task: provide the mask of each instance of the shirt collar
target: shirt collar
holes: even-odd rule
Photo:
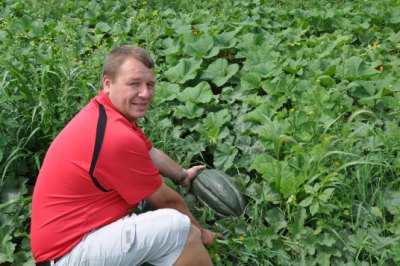
[[[111,108],[112,112],[116,113],[123,119],[126,124],[130,126],[134,129],[136,130],[138,127],[136,121],[130,122],[132,121],[127,120],[124,116],[119,113],[112,103],[109,98],[103,91],[99,90],[98,93],[99,94],[95,97],[98,102],[104,105],[106,109],[110,110]]]

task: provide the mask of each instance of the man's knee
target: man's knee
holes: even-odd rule
[[[187,241],[189,243],[194,243],[201,242],[201,233],[200,229],[192,224],[190,226],[189,233]]]
[[[201,234],[201,230],[192,224],[190,225],[189,234],[185,246],[181,254],[177,260],[174,265],[177,266],[187,265],[206,266],[211,266],[212,262],[208,253],[202,241]]]

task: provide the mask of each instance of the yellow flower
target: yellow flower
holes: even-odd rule
[[[192,34],[197,36],[199,33],[199,31],[197,29],[193,28],[192,29]]]
[[[296,205],[297,203],[296,196],[295,195],[291,195],[286,202],[286,204],[291,204]]]
[[[219,255],[220,254],[215,253],[213,254],[214,256],[215,261],[220,261],[221,259]]]
[[[293,109],[292,107],[290,110],[291,113],[294,113],[295,111],[294,107]]]
[[[316,82],[318,85],[322,82],[321,81],[320,79],[317,79]]]
[[[339,161],[335,161],[334,164],[337,168],[338,167],[341,165]]]
[[[379,66],[379,71],[382,72],[384,71],[384,66],[382,65]]]
[[[313,111],[311,111],[309,112],[308,113],[309,116],[314,116],[315,114],[315,112]]]

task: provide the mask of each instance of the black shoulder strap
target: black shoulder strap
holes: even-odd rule
[[[94,183],[101,191],[106,192],[107,192],[111,191],[107,189],[102,186],[94,176],[94,171],[99,155],[103,141],[107,122],[107,114],[106,114],[104,106],[98,102],[97,102],[99,106],[99,114],[96,132],[95,144],[89,173]]]

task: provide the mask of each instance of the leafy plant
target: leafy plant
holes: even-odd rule
[[[230,174],[249,202],[242,217],[218,219],[210,209],[200,207],[195,201],[191,201],[190,208],[204,225],[224,233],[226,239],[217,241],[209,250],[215,265],[399,265],[400,235],[398,201],[400,158],[399,108],[400,92],[399,74],[400,4],[396,1],[274,1],[253,0],[237,1],[113,1],[108,3],[91,0],[56,2],[6,0],[0,3],[0,105],[0,209],[2,213],[0,228],[0,263],[7,265],[32,264],[29,243],[30,196],[47,147],[62,128],[97,91],[101,64],[105,54],[113,47],[128,43],[137,44],[147,49],[155,60],[157,80],[156,96],[146,119],[139,122],[154,144],[186,167],[201,163]],[[174,187],[188,199],[191,191]]]

